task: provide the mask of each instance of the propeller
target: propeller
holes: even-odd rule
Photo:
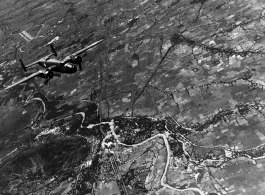
[[[61,77],[61,74],[52,72],[51,70],[47,75],[47,77],[44,82],[45,85],[47,85],[52,78],[55,77]]]
[[[46,79],[43,83],[45,85],[47,85],[49,82],[51,78]]]
[[[78,65],[80,71],[82,71],[82,58],[79,56],[71,56],[72,63],[76,64],[77,65]]]
[[[79,66],[79,70],[82,71],[82,69],[83,71],[82,66],[80,62],[78,65]]]
[[[48,81],[51,80],[54,76],[58,76],[54,74],[51,70],[47,70],[44,74],[45,74],[45,78],[46,78],[44,82],[44,85],[46,85],[50,82]]]

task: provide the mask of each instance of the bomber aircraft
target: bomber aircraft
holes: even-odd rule
[[[91,49],[99,44],[104,40],[102,39],[98,41],[97,41],[90,45],[82,49],[67,56],[62,60],[54,59],[56,58],[50,58],[53,56],[57,57],[57,53],[54,48],[52,44],[48,45],[50,46],[51,54],[48,55],[27,65],[25,65],[21,59],[17,60],[19,61],[22,68],[23,68],[24,72],[27,72],[27,69],[35,65],[39,65],[43,67],[44,69],[38,71],[14,83],[10,85],[5,88],[6,90],[14,87],[20,84],[32,79],[36,77],[40,77],[45,79],[44,84],[47,84],[51,78],[52,79],[55,76],[60,76],[60,73],[64,73],[69,74],[75,73],[77,71],[77,67],[78,65],[80,71],[82,70],[82,66],[81,65],[82,59],[80,55],[81,54]]]

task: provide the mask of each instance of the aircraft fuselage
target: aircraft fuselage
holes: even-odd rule
[[[50,70],[55,71],[53,72],[66,73],[71,74],[77,72],[77,68],[76,65],[71,63],[67,62],[66,63],[56,59],[49,59],[45,61],[39,61],[38,64],[43,67],[45,68],[49,68],[50,66]]]

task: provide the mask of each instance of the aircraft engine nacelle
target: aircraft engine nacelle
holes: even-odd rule
[[[49,70],[44,70],[46,71],[41,71],[43,72],[39,75],[38,76],[45,79],[49,79],[53,78],[54,74],[53,72]]]
[[[62,72],[72,74],[70,73],[75,73],[77,70],[77,68],[74,64],[68,63],[67,62],[64,66],[60,67],[57,68],[62,69],[63,69]]]
[[[81,66],[82,62],[82,58],[79,56],[72,56],[70,62],[79,66],[79,70],[82,71],[82,64]]]
[[[72,60],[72,64],[73,63],[78,65],[82,63],[82,58],[79,56],[74,56]]]

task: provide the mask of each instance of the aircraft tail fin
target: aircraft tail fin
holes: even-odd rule
[[[18,60],[21,66],[25,73],[26,71],[27,73],[27,69],[25,65],[21,59]]]
[[[49,43],[51,53],[56,57],[57,57],[57,53],[52,43],[50,45]]]

